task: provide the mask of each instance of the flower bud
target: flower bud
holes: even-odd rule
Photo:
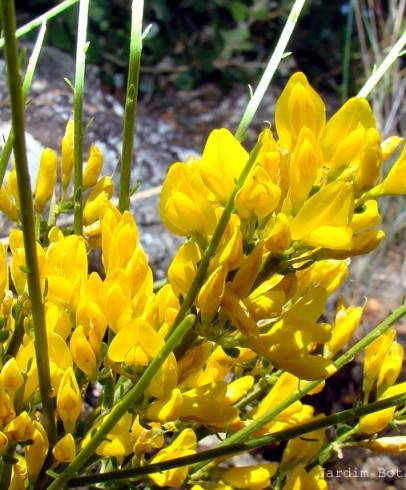
[[[0,430],[7,424],[12,420],[13,420],[16,415],[13,403],[10,397],[4,388],[0,387]]]
[[[80,390],[74,374],[73,370],[70,366],[64,373],[59,386],[56,403],[57,412],[62,421],[67,432],[73,432],[76,422],[80,415],[82,406],[82,400]]]
[[[21,387],[24,381],[21,371],[19,367],[15,358],[10,358],[6,363],[1,370],[0,375],[0,385],[4,387],[7,392],[12,396],[14,396],[15,392]]]
[[[393,342],[389,349],[383,362],[380,368],[377,383],[377,397],[379,398],[383,392],[395,383],[401,371],[403,362],[404,350],[402,345],[396,342]]]
[[[71,433],[68,433],[58,441],[55,445],[52,451],[53,455],[58,462],[64,463],[68,463],[72,461],[76,456],[76,452],[75,441]]]
[[[225,290],[225,283],[228,271],[227,266],[219,266],[210,275],[201,288],[197,298],[197,305],[200,309],[203,321],[210,321],[216,313],[222,301]]]
[[[7,436],[10,440],[15,442],[20,441],[26,440],[32,438],[35,428],[31,419],[28,413],[24,411],[15,418],[5,427],[4,431]]]
[[[65,134],[62,140],[61,147],[61,162],[62,184],[63,189],[66,189],[69,185],[72,173],[74,156],[73,152],[74,138],[74,124],[73,120],[69,120],[66,127]]]
[[[74,362],[86,375],[90,376],[94,374],[96,370],[96,356],[88,339],[86,338],[83,327],[80,324],[74,331],[71,337],[70,344],[70,348]]]
[[[103,164],[103,155],[101,151],[97,145],[91,145],[89,157],[83,173],[83,185],[84,189],[91,187],[95,185],[99,177]]]
[[[57,166],[58,158],[56,152],[50,148],[46,148],[42,151],[39,169],[37,177],[35,194],[34,207],[36,212],[41,213],[49,200],[52,196],[55,186],[57,178]]]

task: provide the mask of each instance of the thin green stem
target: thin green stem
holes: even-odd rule
[[[271,410],[249,424],[249,425],[227,438],[219,444],[219,448],[247,440],[253,434],[269,423],[279,414],[318,386],[324,379],[309,382],[300,388],[296,390],[288,397],[279,403]],[[356,355],[367,346],[386,331],[403,316],[406,314],[406,305],[403,305],[398,308],[379,324],[375,327],[364,337],[356,343],[346,352],[339,357],[334,363],[338,370],[353,360]],[[201,465],[194,470],[200,470],[203,465]]]
[[[265,70],[257,87],[248,104],[237,129],[235,135],[238,140],[243,141],[246,135],[247,130],[275,73],[285,52],[288,43],[290,38],[306,0],[295,0],[295,1],[274,51],[273,52]]]
[[[322,448],[318,455],[314,459],[314,465],[317,464],[323,465],[330,459],[332,452],[336,450],[344,442],[355,433],[357,432],[357,426],[356,426],[342,434]]]
[[[25,75],[22,86],[23,98],[23,103],[25,104],[28,96],[35,70],[43,43],[46,30],[46,23],[44,20],[40,30],[27,66]],[[4,178],[10,158],[13,146],[13,134],[11,128],[3,148],[2,149],[0,157],[0,188],[3,183]]]
[[[26,259],[28,288],[30,296],[35,337],[35,350],[40,392],[46,427],[49,440],[52,447],[56,439],[56,432],[52,400],[50,396],[51,384],[46,330],[36,247],[32,196],[26,151],[25,132],[24,108],[19,69],[17,45],[15,34],[16,28],[14,2],[10,0],[0,0],[1,15],[5,41],[5,57],[7,68],[7,76],[11,103],[12,123],[14,138],[14,151],[17,175],[17,181],[21,207],[21,219],[23,230],[24,246]]]
[[[171,352],[179,345],[186,333],[190,330],[194,323],[195,319],[194,315],[188,315],[178,326],[157,355],[151,362],[135,385],[121,400],[116,403],[92,438],[60,475],[48,488],[48,490],[54,490],[64,488],[66,483],[76,472],[80,470],[94,453],[98,446],[126,412],[133,406],[148,387],[160,368]]]
[[[24,319],[27,317],[26,312],[23,311],[23,307],[20,303],[16,317],[15,322],[13,333],[7,347],[6,352],[6,356],[14,357],[17,353],[22,341],[24,334]]]
[[[89,0],[80,0],[79,10],[76,61],[74,93],[74,233],[81,236],[83,229],[83,205],[82,198],[83,176],[83,106],[84,90],[85,70],[86,52],[87,48],[86,37],[88,18]]]
[[[131,37],[130,42],[129,67],[125,108],[122,151],[120,172],[119,193],[119,210],[122,212],[129,209],[130,201],[130,188],[134,138],[139,79],[142,48],[142,34],[143,0],[133,0],[132,5]]]
[[[367,97],[393,63],[397,60],[401,52],[406,44],[406,28],[403,33],[399,39],[391,49],[387,55],[377,69],[373,71],[371,75],[358,93],[358,97]]]
[[[255,438],[245,442],[238,443],[225,447],[219,447],[188,456],[177,458],[171,460],[139,467],[127,470],[117,471],[96,475],[74,478],[68,481],[67,486],[71,488],[99,482],[127,479],[189,465],[200,462],[212,461],[213,459],[266,446],[301,436],[313,431],[354,420],[371,413],[377,412],[386,408],[401,405],[406,402],[406,393],[382,400],[371,403],[366,405],[345,410],[333,415],[326,416],[318,418],[310,422],[298,425],[288,429],[277,432],[273,434]]]
[[[34,19],[18,29],[15,34],[17,38],[19,38],[30,32],[45,22],[61,13],[78,2],[80,0],[65,0],[58,5],[52,8],[43,14]],[[0,38],[0,48],[4,47],[4,38]]]

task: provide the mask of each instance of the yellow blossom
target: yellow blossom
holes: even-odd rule
[[[56,152],[49,148],[45,148],[42,152],[38,174],[37,176],[35,193],[34,206],[36,212],[41,213],[54,192],[57,176],[57,168],[58,158]]]
[[[316,466],[308,472],[306,470],[303,466],[297,466],[289,475],[282,489],[283,490],[327,490],[328,488],[327,482],[324,478],[324,471],[322,467]]]
[[[81,413],[82,403],[81,393],[72,368],[68,368],[63,375],[60,384],[57,396],[56,405],[57,412],[62,421],[67,432],[71,432],[74,430],[76,422]]]
[[[73,120],[69,120],[67,124],[64,136],[62,140],[61,147],[61,164],[62,182],[62,186],[65,190],[69,185],[72,173],[74,156],[73,155],[74,133],[74,125]]]
[[[79,325],[74,331],[71,337],[70,344],[70,348],[74,362],[86,375],[91,376],[95,374],[96,370],[96,355],[88,339],[86,338],[83,327]]]
[[[238,489],[261,490],[270,487],[270,480],[277,470],[277,465],[272,463],[262,464],[249,466],[233,467],[221,471],[221,480],[232,488]]]
[[[13,420],[16,415],[13,403],[9,395],[4,389],[0,387],[0,430],[2,430],[6,424]]]
[[[103,155],[99,147],[93,144],[90,148],[89,157],[83,172],[83,188],[86,189],[95,185],[99,177],[103,164]]]
[[[326,348],[330,356],[332,356],[342,349],[352,338],[360,323],[363,311],[363,307],[350,307],[346,308],[344,305],[340,305],[337,309],[335,319],[335,323],[333,327],[331,340],[326,344]]]
[[[68,463],[72,461],[76,455],[75,441],[71,433],[67,433],[57,442],[52,450],[52,454],[57,461],[63,463]]]
[[[33,441],[33,443],[25,447],[25,459],[27,466],[28,475],[32,478],[38,475],[40,472],[48,452],[49,444],[47,435],[42,425],[39,422],[35,421],[33,423],[34,429],[31,438]]]
[[[3,366],[0,372],[0,385],[13,397],[17,390],[23,385],[24,379],[21,372],[20,368],[15,358],[10,358]]]

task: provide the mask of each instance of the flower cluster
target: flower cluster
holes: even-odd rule
[[[59,158],[51,148],[42,153],[34,199],[39,224],[37,251],[45,312],[51,380],[50,395],[54,401],[58,440],[51,446],[41,416],[38,373],[30,301],[27,286],[28,269],[22,231],[14,228],[9,235],[10,261],[4,246],[0,246],[1,354],[0,385],[0,455],[8,455],[3,464],[12,466],[10,489],[21,489],[38,480],[48,455],[52,461],[47,467],[58,471],[75,458],[109,417],[113,409],[158,356],[178,324],[183,305],[190,301],[196,323],[177,348],[166,357],[135,406],[131,406],[97,447],[94,462],[104,469],[132,468],[196,454],[200,440],[210,434],[232,434],[255,423],[309,380],[319,380],[310,396],[324,389],[325,380],[337,371],[336,358],[351,341],[362,319],[363,307],[346,305],[340,298],[332,319],[328,314],[328,301],[347,277],[350,257],[373,251],[384,238],[377,198],[406,193],[406,149],[383,179],[383,165],[400,147],[404,140],[395,136],[382,142],[371,108],[365,99],[351,98],[327,122],[325,105],[301,72],[292,75],[276,104],[275,130],[264,128],[251,154],[226,128],[212,131],[200,158],[171,165],[161,191],[160,212],[164,224],[172,233],[186,237],[169,266],[166,284],[156,291],[146,253],[140,246],[137,226],[131,212],[120,213],[110,201],[114,190],[111,176],[101,177],[103,157],[97,146],[92,145],[83,176],[85,236],[72,235],[67,228],[56,227],[58,216],[72,209],[72,199],[68,197],[73,163],[73,122],[68,123]],[[156,486],[177,488],[187,483],[193,490],[226,489],[266,489],[275,481],[285,490],[304,488],[327,489],[319,457],[328,447],[324,428],[289,440],[279,461],[240,467],[229,466],[219,459],[212,462],[206,472],[185,465],[148,475]],[[405,382],[396,384],[404,354],[392,328],[366,348],[364,366],[364,401],[381,400],[405,392]],[[319,418],[310,402],[297,400],[256,431],[257,435],[273,434]],[[352,432],[366,436],[365,445],[385,447],[385,443],[370,439],[402,414],[393,407],[363,416]],[[0,210],[18,224],[20,213],[15,168],[0,193]],[[89,272],[88,249],[100,248],[103,273]],[[54,196],[59,173],[61,196],[59,204]],[[393,442],[390,449],[404,447],[404,441]],[[41,218],[50,201],[48,218]]]

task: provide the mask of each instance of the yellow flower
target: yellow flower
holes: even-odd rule
[[[290,226],[289,221],[285,215],[281,213],[278,213],[275,218],[270,220],[270,221],[263,231],[263,235],[265,247],[268,251],[275,252],[281,252],[285,250],[289,247],[291,240]]]
[[[361,212],[356,212],[353,214],[350,226],[354,233],[364,231],[379,225],[381,221],[381,217],[379,213],[378,205],[377,201],[373,200],[369,200],[364,203],[363,208]]]
[[[75,441],[71,433],[68,433],[64,436],[57,442],[52,450],[53,455],[58,462],[64,463],[68,463],[72,461],[76,456],[76,452]]]
[[[7,449],[8,443],[9,442],[7,437],[4,433],[0,431],[0,456],[4,454],[5,450]]]
[[[15,204],[14,199],[10,194],[8,190],[7,190],[2,186],[0,189],[0,209],[9,219],[13,221],[17,221],[18,217],[18,212]]]
[[[56,405],[57,412],[62,421],[67,432],[73,432],[77,420],[81,414],[82,402],[81,393],[72,368],[68,368],[63,375],[58,391]]]
[[[378,377],[377,382],[377,397],[379,398],[383,392],[395,383],[401,371],[403,363],[404,351],[403,346],[397,342],[393,342],[388,351],[386,355],[380,368]]]
[[[62,184],[63,189],[66,189],[69,185],[72,173],[74,155],[73,157],[74,134],[74,125],[73,120],[69,120],[67,124],[64,136],[62,140],[61,147],[61,162]]]
[[[254,385],[254,377],[249,375],[245,376],[242,376],[234,380],[227,386],[226,397],[228,403],[233,404],[235,403],[248,393]]]
[[[327,482],[324,478],[324,472],[323,467],[317,466],[308,472],[306,470],[303,466],[297,466],[289,475],[282,489],[283,490],[327,490],[328,488]]]
[[[28,474],[31,478],[37,476],[40,472],[48,452],[49,445],[47,435],[42,425],[38,421],[33,421],[34,430],[31,438],[33,442],[31,445],[25,446],[25,459],[27,467]]]
[[[188,241],[181,245],[175,255],[168,269],[168,279],[176,295],[181,295],[186,296],[194,279],[197,269],[197,263],[201,257],[200,250],[197,244],[193,241]]]
[[[381,143],[382,156],[384,161],[388,160],[399,148],[401,144],[405,141],[405,139],[398,136],[392,136],[390,137],[389,137]]]
[[[235,182],[239,177],[242,170],[248,159],[248,154],[242,146],[229,130],[224,128],[213,130],[210,134],[204,148],[203,154],[198,166],[201,177],[208,188],[220,201],[225,202],[228,198],[235,186]],[[193,185],[191,181],[189,185]]]
[[[13,420],[16,415],[13,403],[10,397],[4,388],[0,387],[0,430],[12,420]]]
[[[363,307],[350,307],[346,308],[342,303],[337,309],[334,326],[333,327],[331,340],[326,345],[327,352],[332,356],[342,349],[352,338],[360,323],[363,311]]]
[[[365,348],[363,376],[363,390],[367,398],[374,384],[378,377],[381,367],[394,339],[396,333],[394,329],[389,329]]]
[[[4,365],[1,370],[0,375],[0,385],[13,397],[17,390],[23,385],[24,379],[21,373],[20,367],[19,367],[15,358],[10,358]]]
[[[200,310],[201,315],[204,322],[209,322],[217,312],[223,298],[225,291],[225,283],[228,271],[226,266],[223,265],[216,268],[210,275],[202,286],[197,297],[196,303]]]
[[[279,187],[272,182],[270,176],[266,170],[260,166],[256,166],[253,171],[247,179],[242,187],[238,192],[235,199],[235,205],[239,215],[243,220],[248,219],[253,215],[261,219],[271,214],[275,209],[279,203],[281,192]]]
[[[90,150],[89,157],[83,172],[83,188],[86,189],[95,185],[99,177],[103,164],[103,155],[101,151],[97,145],[91,144]]]
[[[319,452],[325,443],[326,440],[324,428],[318,430],[306,433],[305,437],[299,437],[289,440],[283,454],[281,462],[281,466],[283,469],[292,468],[302,464],[306,464],[312,460]]]
[[[404,453],[406,450],[406,436],[399,435],[401,436],[395,436],[381,437],[376,439],[372,439],[368,441],[360,441],[358,444],[359,446],[367,448],[374,452],[394,454]]]
[[[4,431],[10,441],[14,441],[14,442],[27,440],[32,437],[35,429],[35,427],[31,418],[27,412],[23,411],[16,417],[5,427]]]
[[[406,145],[405,145],[398,160],[394,164],[387,176],[381,184],[377,188],[377,195],[400,195],[406,193]]]
[[[160,197],[160,215],[163,223],[174,235],[187,236],[197,233],[205,236],[211,234],[214,230],[216,224],[215,209],[213,205],[210,201],[210,194],[203,182],[198,169],[197,163],[193,161],[190,163],[174,163],[170,168],[165,178]]]
[[[83,327],[80,324],[74,331],[71,337],[70,344],[70,348],[74,362],[87,376],[91,376],[95,374],[96,370],[96,355],[88,339],[86,338]]]
[[[324,187],[308,199],[295,217],[291,223],[291,232],[293,240],[300,240],[312,246],[321,247],[337,250],[350,248],[352,243],[352,231],[348,226],[351,220],[353,212],[354,198],[351,184],[341,181],[337,181],[329,184]]]
[[[359,195],[368,190],[376,184],[380,176],[382,164],[382,153],[380,145],[380,141],[381,139],[380,134],[375,128],[371,128],[366,131],[364,146],[362,150],[358,169],[355,175],[354,184],[356,194]]]
[[[247,297],[251,291],[253,287],[262,263],[263,253],[263,241],[259,241],[255,247],[248,256],[245,256],[241,262],[241,264],[234,277],[231,284],[231,289],[238,297],[243,298]]]
[[[57,168],[58,158],[56,152],[50,148],[46,148],[42,151],[39,169],[37,177],[35,194],[34,207],[36,212],[41,213],[49,200],[52,196],[55,186],[57,178]]]
[[[170,393],[169,397],[157,400],[151,403],[148,408],[146,412],[148,419],[158,421],[162,423],[179,419],[181,415],[183,402],[183,397],[181,391],[175,387]]]
[[[325,107],[324,103],[320,97],[309,84],[305,75],[301,72],[297,72],[291,76],[280,96],[276,104],[275,111],[275,121],[280,145],[286,149],[292,151],[298,139],[300,131],[303,127],[307,127],[317,139],[325,125]]]
[[[369,414],[361,418],[359,424],[359,432],[367,434],[373,434],[384,430],[393,419],[396,411],[396,407],[389,407],[389,408],[372,413]],[[385,390],[379,398],[381,400],[394,396],[406,393],[406,381],[392,386]]]
[[[191,455],[196,452],[196,436],[192,429],[189,428],[182,431],[170,445],[160,451],[152,458],[151,463],[158,463],[181,457]],[[188,475],[188,466],[184,466],[157,473],[150,474],[150,477],[154,483],[160,487],[167,487],[174,488],[182,486]]]
[[[85,203],[83,211],[83,219],[85,225],[89,225],[100,219],[104,211],[111,206],[109,199],[112,197],[114,189],[113,181],[111,177],[102,177],[95,185]]]
[[[249,466],[235,467],[229,468],[221,471],[221,480],[228,485],[233,488],[239,489],[258,490],[269,488],[270,484],[270,480],[276,472],[277,468],[277,464],[269,463],[267,464],[261,464]]]

